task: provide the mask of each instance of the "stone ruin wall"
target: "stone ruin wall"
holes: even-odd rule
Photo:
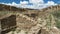
[[[1,18],[0,21],[1,31],[3,31],[13,28],[17,27],[16,26],[16,16],[14,15],[10,15],[12,16],[4,16],[4,18]]]
[[[37,14],[37,16],[39,16],[42,15],[43,12],[43,17],[45,15],[46,12],[57,11],[60,10],[60,6],[58,5],[57,6],[52,6],[44,9],[41,9],[41,10],[28,10],[25,12],[22,13],[24,15],[29,14],[31,16],[32,13]],[[26,24],[25,25],[21,25],[22,23],[21,23],[22,22],[26,23],[26,21],[28,21],[28,20],[24,20],[25,18],[23,18],[20,16],[20,18],[19,18],[20,22],[17,20],[19,23],[18,24],[20,23],[19,27],[21,25],[22,26],[22,28],[25,28],[30,26],[27,26]],[[37,29],[33,29],[31,28],[31,30],[36,30],[37,31]],[[35,32],[31,31],[30,34]],[[38,27],[34,27],[34,28],[38,28]],[[31,22],[32,24],[33,22]],[[11,11],[11,8],[10,8]],[[23,27],[26,26],[26,27]],[[44,21],[46,21],[44,20]],[[47,15],[46,15],[47,16]],[[22,20],[22,21],[21,21]],[[29,21],[30,22],[30,21]],[[28,23],[28,22],[27,22]],[[30,25],[30,24],[29,24]],[[36,25],[37,26],[37,25]],[[39,26],[39,25],[38,25]],[[39,30],[38,30],[39,31]]]

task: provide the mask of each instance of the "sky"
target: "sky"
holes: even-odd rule
[[[0,4],[3,4],[13,6],[20,8],[29,8],[36,9],[40,9],[45,8],[52,5],[54,6],[60,4],[60,0],[0,0]]]

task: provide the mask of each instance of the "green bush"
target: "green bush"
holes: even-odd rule
[[[60,27],[60,21],[58,20],[56,20],[56,25],[59,29]]]
[[[60,27],[60,11],[56,11],[51,13],[54,14],[52,15],[56,18],[58,19],[55,19],[56,23],[56,25],[59,29]]]
[[[56,11],[54,12],[51,13],[57,18],[60,18],[60,11]]]

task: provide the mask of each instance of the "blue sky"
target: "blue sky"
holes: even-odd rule
[[[60,0],[44,0],[45,2],[50,1],[54,1],[56,3],[60,4]]]
[[[0,0],[0,2],[8,3],[17,2],[15,3],[20,3],[20,1],[30,1],[28,0]],[[56,3],[60,3],[60,0],[44,0],[44,2],[53,1]]]
[[[4,4],[12,6],[18,7],[22,8],[20,7],[25,8],[30,8],[39,9],[44,8],[49,6],[54,5],[60,4],[60,0],[0,0],[0,4]]]

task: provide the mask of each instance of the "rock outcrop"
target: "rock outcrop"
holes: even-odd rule
[[[3,5],[1,3],[0,8],[1,6],[0,11],[1,13],[2,11],[2,13],[7,11],[7,15],[8,13],[12,14],[11,13],[15,15],[16,15],[16,19],[17,27],[15,30],[8,33],[6,34],[13,34],[11,33],[17,34],[60,34],[60,32],[58,28],[56,26],[55,16],[52,14],[50,13],[55,12],[60,10],[60,5],[55,6],[51,6],[40,10],[36,9],[30,9],[24,8],[26,9],[22,8],[15,8],[17,7]],[[7,10],[7,8],[8,8],[8,9]],[[22,32],[23,32],[24,33],[22,33]]]

